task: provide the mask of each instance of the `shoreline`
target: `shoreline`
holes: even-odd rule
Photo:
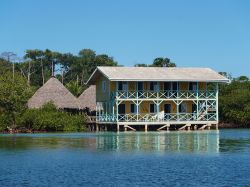
[[[29,129],[30,130],[25,131],[19,130],[15,130],[11,132],[9,131],[0,131],[0,134],[27,134],[44,133],[79,133],[79,131],[44,131],[46,130],[37,131],[33,131]],[[218,126],[220,131],[220,129],[250,129],[250,125],[244,125],[246,126],[240,125],[239,125],[232,123],[221,123]],[[94,132],[92,131],[80,131],[81,132]]]

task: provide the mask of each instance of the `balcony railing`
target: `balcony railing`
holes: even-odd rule
[[[131,114],[121,114],[117,115],[107,114],[98,115],[96,119],[98,123],[99,122],[161,122],[180,121],[216,121],[216,113],[199,113],[201,114],[193,113],[178,113],[180,114],[172,113],[168,113],[164,114],[158,113],[160,114],[154,113],[137,114],[133,114],[129,113]]]
[[[216,99],[216,91],[172,91],[157,91],[159,92],[153,91],[119,91],[115,92],[111,92],[111,99],[197,99],[195,98],[204,99]]]

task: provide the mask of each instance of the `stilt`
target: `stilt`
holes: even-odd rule
[[[105,125],[105,131],[107,131],[107,125]]]
[[[187,126],[187,130],[190,131],[190,126]]]
[[[169,131],[169,126],[167,126],[167,131]]]
[[[99,127],[97,123],[96,125],[96,132],[100,131],[99,130]]]
[[[208,124],[207,129],[210,130],[210,125],[209,126]]]
[[[218,130],[218,122],[216,125],[216,130]]]
[[[197,125],[194,125],[194,130],[197,130]]]
[[[117,124],[117,132],[119,132],[119,124]]]
[[[148,125],[146,124],[145,124],[145,131],[146,133],[148,129]]]
[[[127,129],[127,126],[124,126],[124,130],[126,133]]]

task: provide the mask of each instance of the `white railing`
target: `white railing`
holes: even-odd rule
[[[216,91],[191,91],[187,90],[187,91],[143,91],[123,91],[111,92],[111,99],[194,99],[198,98],[201,99],[216,99]]]
[[[97,122],[156,122],[183,121],[216,121],[216,114],[214,113],[201,113],[197,115],[197,113],[178,113],[180,114],[173,113],[169,113],[163,114],[159,113],[155,113],[135,114],[129,113],[131,114],[121,114],[117,115],[107,114],[98,115],[96,118]]]

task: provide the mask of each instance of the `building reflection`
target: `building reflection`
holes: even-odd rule
[[[96,145],[98,150],[107,151],[135,152],[153,152],[164,153],[183,152],[206,153],[219,153],[219,131],[197,131],[195,132],[173,132],[165,133],[153,132],[143,133],[137,132],[127,133],[129,132],[123,133],[115,133],[111,135],[100,134],[96,138]]]

